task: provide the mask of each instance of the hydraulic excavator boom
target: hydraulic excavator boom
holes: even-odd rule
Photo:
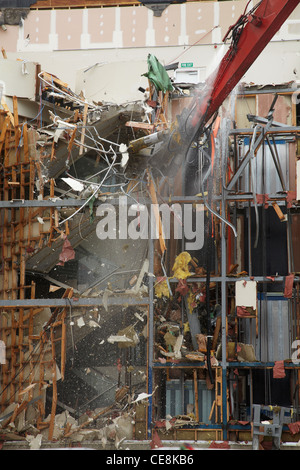
[[[183,154],[187,152],[197,137],[201,136],[224,101],[228,96],[273,37],[300,2],[300,0],[260,0],[250,11],[246,11],[251,0],[249,0],[244,12],[234,25],[230,27],[223,40],[232,40],[226,54],[225,54],[216,70],[207,78],[203,87],[195,90],[194,98],[189,106],[177,119],[167,139],[164,158],[160,158],[162,154],[158,151],[157,158],[153,155],[152,163],[159,166],[170,176],[175,175],[184,158]]]
[[[228,50],[217,69],[206,81],[205,89],[200,92],[196,99],[191,116],[192,129],[195,131],[204,126],[215,113],[230,93],[286,20],[297,6],[300,0],[261,0],[248,12],[241,15],[236,24],[230,27],[222,42],[225,42],[231,35],[231,44]]]

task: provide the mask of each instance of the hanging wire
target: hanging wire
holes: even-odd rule
[[[61,225],[66,222],[72,218],[78,213],[92,200],[99,190],[104,182],[108,174],[115,163],[116,158],[116,154],[113,160],[113,161],[107,171],[101,183],[96,185],[98,186],[96,188],[91,195],[84,203],[84,204],[71,215],[59,223],[59,225]]]
[[[259,127],[255,126],[251,143],[249,151],[253,154],[250,159],[250,173],[252,185],[252,189],[254,205],[255,209],[256,221],[256,233],[255,237],[254,248],[257,248],[259,236],[259,218],[257,201],[256,178],[256,173],[254,174],[253,156],[254,156],[253,147],[254,145],[258,128]]]
[[[219,25],[217,25],[212,28],[200,38],[188,47],[180,54],[170,62],[169,63],[168,65],[172,64],[174,62],[180,57],[184,54],[190,49],[196,45],[212,32],[215,29],[219,27]]]
[[[203,184],[203,177],[202,173],[203,163],[202,157],[203,159],[202,150],[200,146],[199,145],[200,161],[200,191],[201,191],[205,206],[209,211],[223,222],[231,228],[235,236],[236,237],[237,237],[237,233],[236,229],[233,224],[232,224],[215,211],[212,208],[208,202],[206,197],[205,194]]]
[[[38,78],[45,83],[50,87],[57,91],[60,95],[67,97],[68,99],[77,103],[80,103],[81,105],[85,105],[87,104],[94,109],[97,109],[97,106],[92,104],[88,103],[80,98],[76,95],[72,93],[73,94],[69,94],[63,91],[52,83],[48,81],[42,76],[44,72],[43,71],[38,74]]]

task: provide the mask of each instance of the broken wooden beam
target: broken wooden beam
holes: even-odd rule
[[[152,132],[154,131],[154,124],[143,122],[127,121],[125,124],[126,127],[130,127],[135,129],[139,129],[146,130]]]

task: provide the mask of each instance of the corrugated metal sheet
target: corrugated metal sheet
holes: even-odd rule
[[[268,295],[265,297],[260,294],[258,301],[258,336],[256,339],[255,328],[256,328],[255,321],[251,320],[249,325],[245,324],[246,342],[254,346],[256,359],[259,361],[270,362],[289,359],[291,356],[290,331],[291,327],[290,323],[289,306],[289,301],[282,296],[278,295]]]
[[[181,381],[177,379],[166,381],[166,416],[169,415],[173,417],[187,413],[187,405],[191,404],[195,405],[194,381],[190,380],[185,380],[182,388],[181,385]],[[198,380],[198,389],[199,421],[205,423],[209,423],[209,416],[212,406],[214,398],[214,390],[208,390],[205,380]],[[182,389],[183,388],[184,397],[182,401]]]
[[[255,179],[256,188],[253,190],[258,194],[273,194],[283,190],[272,156],[269,146],[265,143],[264,148],[264,157],[263,154],[263,146],[259,149],[256,156],[252,161],[252,166]],[[289,143],[283,140],[276,141],[276,146],[282,172],[286,186],[288,187],[289,177]],[[241,190],[247,192],[252,192],[252,185],[249,181],[249,165],[247,165],[243,174],[241,185]],[[245,138],[241,148],[241,154],[242,160],[249,148],[249,139]],[[275,145],[271,144],[273,149]],[[263,165],[263,160],[266,163]]]

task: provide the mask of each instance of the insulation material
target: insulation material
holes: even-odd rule
[[[178,292],[182,295],[184,296],[188,294],[189,290],[189,285],[188,287],[186,279],[179,279],[179,280],[178,284],[176,288],[176,292]]]
[[[36,450],[40,449],[42,442],[42,434],[38,434],[37,436],[28,435],[27,434],[26,439],[29,443],[30,449],[32,450]]]
[[[288,423],[287,425],[292,435],[297,434],[300,432],[300,421],[292,423]]]
[[[165,297],[170,297],[170,294],[168,285],[167,280],[164,279],[166,278],[160,278],[162,279],[158,279],[158,281],[155,285],[155,293],[156,297],[161,298],[164,296]]]
[[[291,275],[286,276],[285,280],[284,295],[285,298],[292,298],[293,291],[293,287],[294,279],[295,275],[293,274],[289,274]]]
[[[177,338],[169,331],[164,335],[164,339],[166,344],[168,348],[172,347],[173,348],[175,346]]]
[[[174,353],[175,359],[180,359],[182,355],[181,354],[181,350],[183,343],[183,335],[179,335],[176,340],[175,344],[174,345]]]
[[[172,269],[174,274],[173,275],[174,278],[181,279],[185,279],[190,276],[191,276],[191,273],[189,269],[189,264],[192,259],[190,254],[187,252],[181,252],[176,258]]]
[[[59,256],[59,261],[58,265],[63,266],[65,262],[69,261],[75,258],[75,252],[71,244],[67,238],[65,238],[63,245],[62,250]]]
[[[249,307],[239,306],[237,306],[236,310],[238,318],[239,317],[247,317],[251,316],[252,313]]]
[[[273,369],[273,378],[280,379],[285,377],[286,376],[285,371],[284,365],[284,361],[283,360],[281,361],[276,361],[274,366]]]

